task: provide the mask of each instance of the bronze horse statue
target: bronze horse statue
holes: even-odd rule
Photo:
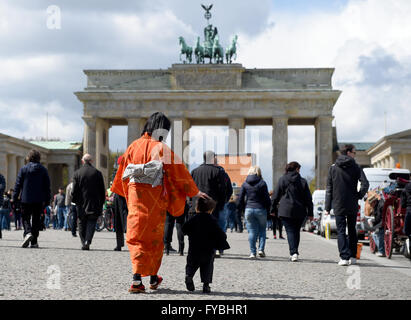
[[[235,35],[230,46],[226,49],[226,55],[225,53],[226,59],[226,63],[231,65],[233,56],[235,56],[234,60],[237,58],[236,47],[238,37],[239,36]]]
[[[180,58],[180,62],[181,60],[181,55],[184,54],[186,55],[186,60],[183,61],[183,63],[186,63],[187,59],[190,64],[192,61],[192,55],[193,51],[192,47],[188,46],[185,41],[184,38],[180,36],[179,39],[179,44],[181,45]]]
[[[219,38],[217,34],[214,39],[212,50],[212,57],[217,64],[222,63],[223,63],[224,55],[223,49],[221,45],[219,43]]]
[[[194,56],[195,54],[196,62],[197,64],[202,63],[204,64],[205,59],[204,55],[205,55],[204,47],[200,45],[200,37],[197,37],[197,41],[196,46],[194,50]]]

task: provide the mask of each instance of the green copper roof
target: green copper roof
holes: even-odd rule
[[[338,142],[340,148],[341,148],[346,144],[352,144],[354,145],[356,150],[360,151],[364,151],[367,150],[372,147],[375,143],[376,142],[342,142]]]
[[[71,141],[28,141],[31,143],[47,149],[51,149],[70,150],[78,150],[81,148],[82,144],[81,142]]]

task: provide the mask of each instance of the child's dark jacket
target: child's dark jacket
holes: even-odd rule
[[[195,213],[193,217],[184,224],[182,228],[183,233],[189,237],[189,254],[197,255],[202,253],[207,254],[215,250],[225,250],[230,248],[230,247],[226,240],[227,236],[221,229],[218,224],[216,219],[211,214],[205,213]]]

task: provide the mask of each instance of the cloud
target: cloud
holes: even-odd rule
[[[52,3],[44,0],[34,1],[12,0],[0,2],[0,70],[0,113],[1,132],[18,137],[44,135],[45,112],[49,111],[50,132],[56,133],[63,139],[82,139],[82,105],[72,93],[86,87],[86,79],[82,69],[128,69],[167,68],[173,63],[178,63],[178,36],[183,35],[189,44],[193,44],[197,35],[203,37],[203,29],[206,23],[200,1],[172,0],[115,2],[107,0],[74,1],[60,0],[55,3],[61,7],[62,25],[60,30],[47,29],[47,7]],[[387,134],[410,128],[407,120],[410,100],[411,30],[411,0],[346,0],[329,2],[324,0],[307,1],[264,0],[253,3],[247,0],[214,0],[211,21],[218,29],[223,47],[227,46],[233,34],[239,34],[237,62],[248,68],[273,68],[334,67],[333,88],[343,91],[334,109],[339,141],[377,141],[384,133],[384,112],[387,112]],[[309,172],[314,164],[314,127],[289,127],[289,159],[299,161]],[[271,177],[271,127],[260,127],[261,139],[259,157],[263,171]],[[128,129],[117,127],[110,131],[110,146],[114,148],[125,144]]]

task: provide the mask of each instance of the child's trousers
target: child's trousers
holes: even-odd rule
[[[214,262],[214,258],[215,252],[199,255],[194,255],[189,252],[187,256],[186,273],[187,276],[194,277],[194,276],[199,267],[200,269],[200,277],[202,283],[212,283],[213,267]]]

